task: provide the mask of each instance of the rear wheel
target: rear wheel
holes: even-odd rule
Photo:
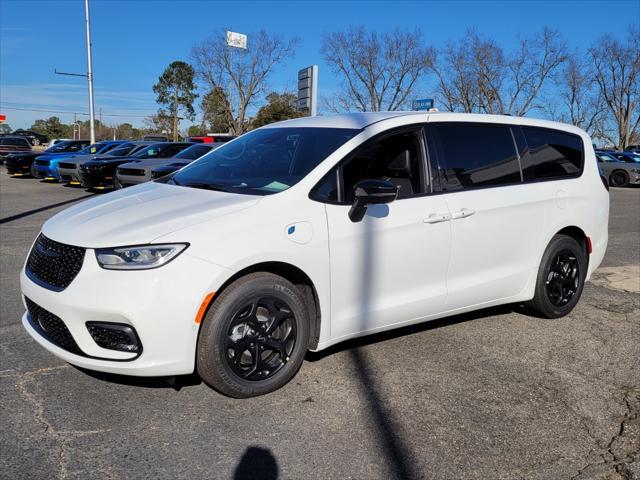
[[[123,187],[119,180],[118,179],[116,175],[114,178],[114,184],[113,188],[116,190],[122,189]]]
[[[629,176],[627,172],[622,170],[617,170],[612,172],[610,176],[609,181],[610,185],[616,187],[626,187],[629,183]]]
[[[585,248],[573,238],[563,235],[555,235],[549,244],[543,256],[538,273],[534,298],[529,304],[537,313],[546,318],[557,318],[566,315],[572,311],[581,296],[587,271],[587,261]]]
[[[197,372],[206,383],[223,394],[237,398],[244,398],[266,394],[283,386],[295,375],[302,363],[307,349],[309,334],[307,309],[301,292],[292,284],[281,277],[268,273],[254,273],[241,278],[226,288],[214,302],[202,323],[197,352]]]
[[[33,178],[37,178],[37,173],[35,168],[35,164],[33,162],[30,167],[30,174]]]

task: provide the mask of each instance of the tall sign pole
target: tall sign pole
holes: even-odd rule
[[[312,116],[317,116],[317,96],[318,74],[318,65],[313,65],[300,70],[298,71],[298,90],[297,107],[298,111],[304,112]]]
[[[87,51],[87,57],[88,69],[87,73],[88,85],[89,105],[90,125],[90,137],[91,143],[95,143],[96,140],[95,135],[95,121],[94,102],[93,81],[92,64],[91,41],[90,25],[89,4],[89,0],[85,0],[86,35]]]
[[[228,100],[231,109],[234,110],[233,79],[231,73],[233,70],[233,48],[247,49],[247,35],[231,31],[227,31],[227,42],[230,52],[230,63],[229,67],[230,71],[229,88],[229,96]],[[238,92],[238,113],[239,115],[240,103],[240,92]],[[241,131],[234,133],[240,134],[243,128],[242,124],[240,127]]]

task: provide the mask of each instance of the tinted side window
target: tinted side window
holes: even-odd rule
[[[581,174],[583,166],[583,154],[584,148],[581,140],[578,136],[558,131],[533,127],[521,127],[529,149],[523,160],[523,171],[525,180],[531,180],[576,177]]]
[[[314,189],[311,195],[315,200],[352,204],[354,188],[357,182],[367,179],[379,179],[387,181],[398,187],[398,198],[405,198],[425,193],[425,187],[423,177],[423,159],[420,130],[414,130],[390,135],[378,140],[374,140],[360,147],[343,162],[328,173]]]
[[[476,187],[512,184],[521,182],[521,175],[519,162],[510,128],[505,126],[457,124],[441,124],[434,127],[435,132],[439,140],[438,145],[438,160],[442,189],[446,191],[452,191]]]

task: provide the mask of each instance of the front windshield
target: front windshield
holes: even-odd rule
[[[354,129],[324,128],[288,128],[284,127],[259,129],[248,133],[212,151],[179,171],[169,182],[174,184],[242,193],[262,195],[275,193],[288,189],[299,181],[328,156],[361,131]]]
[[[155,144],[149,145],[145,148],[141,150],[133,156],[139,159],[148,159],[157,157],[165,145],[165,143],[161,143],[159,144]]]
[[[597,155],[600,160],[604,162],[620,162],[620,160],[612,155],[607,153],[598,153]]]
[[[77,153],[80,155],[86,155],[98,153],[106,144],[102,143],[96,143],[88,146],[84,148]]]
[[[64,141],[57,143],[53,146],[48,148],[45,152],[50,153],[56,153],[70,151],[75,151],[79,150],[81,146],[78,142],[68,141]]]
[[[210,146],[206,146],[201,144],[197,144],[187,148],[179,153],[173,158],[186,159],[193,160],[199,158],[210,151],[213,148]]]
[[[111,156],[122,157],[127,155],[128,154],[133,150],[136,145],[132,143],[130,144],[121,144],[109,152],[110,157]]]

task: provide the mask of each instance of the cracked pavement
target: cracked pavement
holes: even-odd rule
[[[80,371],[50,355],[29,338],[19,322],[22,311],[17,275],[42,222],[65,206],[45,208],[88,195],[83,191],[28,179],[10,179],[1,168],[0,173],[0,404],[0,477],[13,479],[162,478],[320,478],[537,479],[562,478],[615,480],[640,479],[640,296],[632,287],[640,261],[640,189],[613,189],[609,249],[600,273],[586,286],[580,303],[571,315],[558,320],[540,320],[514,307],[494,308],[352,341],[318,354],[309,354],[299,373],[286,387],[265,397],[237,401],[219,395],[192,376],[167,379],[138,379]]]

